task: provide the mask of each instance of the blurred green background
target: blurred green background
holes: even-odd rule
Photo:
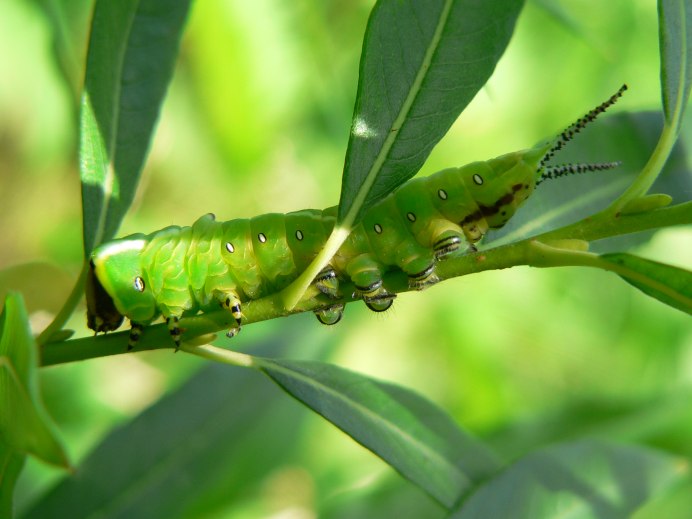
[[[323,327],[309,314],[251,326],[226,346],[243,351],[262,339],[273,345],[270,354],[296,358],[318,358],[417,390],[450,412],[458,423],[486,439],[504,455],[512,457],[553,439],[592,434],[653,445],[691,456],[692,413],[687,405],[692,387],[692,329],[688,316],[650,299],[608,273],[581,269],[517,269],[452,280],[419,294],[404,294],[387,314],[372,314],[362,305],[350,305],[338,327]],[[372,0],[221,1],[200,0],[193,4],[176,69],[133,207],[120,233],[150,232],[170,224],[186,225],[208,211],[223,219],[336,205],[356,86],[361,42]],[[0,271],[0,289],[19,288],[25,293],[35,326],[39,331],[64,300],[80,267],[82,252],[77,146],[77,106],[92,2],[5,1],[0,4]],[[431,155],[421,174],[527,147],[562,128],[627,82],[631,88],[615,110],[658,110],[660,105],[656,4],[651,0],[528,1],[508,50],[491,79]],[[263,435],[290,453],[261,470],[248,471],[243,495],[198,505],[207,517],[388,517],[424,517],[436,510],[430,501],[372,455],[318,417],[279,394],[280,411],[267,416]],[[76,466],[111,431],[184,383],[205,362],[163,351],[94,360],[42,370],[44,397]],[[692,230],[663,230],[635,251],[646,257],[692,268]],[[24,511],[64,474],[30,459],[18,485],[17,508]],[[284,446],[282,420],[301,420],[291,443]],[[88,334],[82,307],[68,324],[80,335]],[[243,449],[247,438],[227,438]],[[251,393],[236,398],[252,401]]]

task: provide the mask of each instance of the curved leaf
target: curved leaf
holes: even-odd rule
[[[640,447],[625,446],[592,440],[560,444],[538,450],[520,459],[481,487],[450,517],[454,519],[484,519],[492,517],[511,517],[515,519],[554,518],[625,519],[650,499],[670,487],[689,471],[688,465],[682,460],[660,452]]]
[[[257,360],[257,365],[272,379],[292,396],[330,421],[358,442],[375,453],[403,475],[446,507],[451,507],[465,491],[497,470],[499,466],[492,452],[457,426],[446,414],[427,400],[407,389],[371,379],[362,375],[327,364],[315,362],[301,362],[262,358]]]
[[[431,0],[423,2],[415,0],[380,0],[373,9],[365,35],[361,59],[359,84],[344,169],[338,219],[342,227],[349,228],[356,223],[365,210],[415,174],[420,168],[432,149],[490,76],[508,43],[524,0]]]
[[[0,402],[0,441],[11,449],[19,452],[30,453],[49,463],[67,467],[69,463],[41,401],[38,386],[38,370],[37,347],[31,333],[25,308],[21,296],[12,292],[6,299],[4,308],[0,317]]]
[[[189,0],[170,2],[162,0],[133,0],[113,2],[108,0],[98,0],[95,6],[91,29],[84,90],[81,103],[80,130],[80,166],[82,186],[84,245],[86,256],[99,243],[114,236],[125,213],[132,202],[163,97],[171,77],[183,26],[189,6]]]
[[[622,253],[601,255],[601,259],[625,268],[626,272],[617,272],[623,279],[648,295],[670,306],[692,315],[692,272],[687,270],[638,257],[634,255]]]
[[[658,4],[659,20],[659,43],[661,58],[661,83],[664,113],[667,125],[672,127],[676,134],[679,129],[689,97],[692,80],[692,4],[687,0],[659,0]]]

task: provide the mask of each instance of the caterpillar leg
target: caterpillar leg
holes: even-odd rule
[[[396,297],[396,294],[387,292],[382,286],[380,281],[379,286],[369,295],[363,294],[362,296],[365,304],[371,311],[378,312],[383,312],[389,309],[393,303],[393,301]]]
[[[131,327],[128,342],[127,351],[133,350],[136,346],[143,331],[144,325],[135,322],[131,322]]]
[[[317,287],[319,291],[333,299],[338,298],[338,292],[339,282],[335,271],[329,264],[317,275],[313,283]]]
[[[376,312],[382,312],[386,310],[391,306],[396,295],[388,292],[383,285],[380,264],[368,254],[362,254],[351,261],[346,267],[347,273],[357,288],[353,294],[354,298],[362,298],[369,309]]]
[[[181,331],[179,327],[179,316],[171,316],[166,319],[167,326],[172,339],[175,344],[175,353],[179,350],[181,342]]]
[[[408,284],[411,289],[421,290],[438,282],[439,279],[435,273],[435,265],[436,257],[434,251],[423,247],[416,242],[407,241],[396,249],[396,254],[399,260],[398,265],[408,276]]]
[[[463,233],[455,230],[448,230],[439,235],[433,245],[435,260],[442,261],[446,259],[451,255],[459,250],[464,239]]]
[[[322,309],[316,310],[314,313],[319,322],[325,325],[333,325],[339,322],[343,315],[344,305],[340,303]]]
[[[226,332],[227,337],[231,338],[239,333],[241,328],[241,317],[242,319],[241,303],[240,299],[233,293],[228,293],[222,298],[221,303],[222,307],[231,313],[237,324],[237,326],[231,328]]]
[[[353,298],[362,298],[366,306],[371,310],[375,312],[383,312],[390,308],[397,294],[390,293],[383,287],[381,279],[365,287],[356,284],[356,290],[353,294]]]
[[[439,282],[439,278],[435,272],[435,267],[434,263],[431,263],[421,270],[412,274],[408,273],[408,280],[409,288],[417,290],[422,290]]]

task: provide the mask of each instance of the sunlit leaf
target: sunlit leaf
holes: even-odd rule
[[[347,228],[356,223],[364,211],[418,171],[435,145],[490,76],[508,43],[524,0],[502,0],[491,2],[480,0],[434,0],[423,2],[412,0],[397,1],[380,0],[373,9],[366,31],[361,58],[359,85],[344,170],[338,220]]]
[[[492,452],[457,426],[443,411],[410,390],[382,382],[325,363],[260,359],[260,365],[264,372],[295,398],[326,418],[353,438],[379,456],[404,476],[447,507],[451,507],[465,491],[497,470],[499,466]]]
[[[189,1],[167,2],[162,0],[118,1],[98,0],[95,6],[91,29],[84,90],[81,103],[80,144],[80,167],[81,171],[85,254],[102,241],[112,238],[132,201],[164,95],[171,77],[183,26],[189,7]]]

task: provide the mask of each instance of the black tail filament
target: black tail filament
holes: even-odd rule
[[[547,164],[557,152],[563,148],[577,134],[590,123],[594,121],[598,116],[604,112],[618,100],[628,88],[625,83],[610,98],[592,110],[565,129],[557,138],[555,143],[541,160],[539,164],[538,171],[543,171],[535,185],[539,185],[545,180],[557,178],[568,175],[596,171],[608,170],[619,166],[621,162],[612,162],[588,164],[565,164],[552,166]]]

